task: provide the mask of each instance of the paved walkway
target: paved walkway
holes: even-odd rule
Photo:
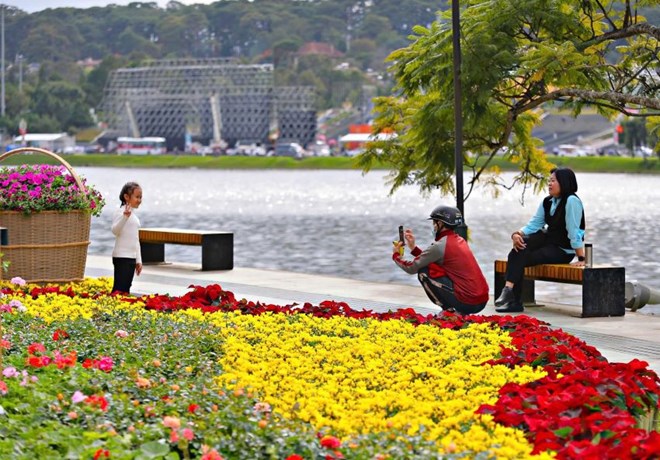
[[[262,269],[238,268],[228,271],[201,272],[196,264],[151,265],[145,266],[142,275],[136,278],[133,285],[133,292],[178,295],[186,294],[189,285],[219,284],[225,289],[233,292],[238,298],[282,305],[309,302],[316,304],[324,300],[344,301],[356,310],[367,309],[381,312],[406,307],[412,307],[421,314],[437,313],[441,310],[428,300],[421,287],[389,283],[378,283],[325,276]],[[576,336],[595,347],[611,362],[628,362],[635,358],[647,361],[650,368],[660,373],[660,317],[626,311],[625,317],[593,318],[579,318],[580,306],[559,304],[549,299],[536,299],[541,303],[546,303],[543,307],[528,308],[524,314],[535,317]],[[113,276],[111,256],[89,256],[86,271],[87,276]],[[482,314],[495,315],[492,297]]]

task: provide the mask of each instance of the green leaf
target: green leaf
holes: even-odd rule
[[[166,445],[158,441],[152,441],[141,446],[141,452],[148,458],[157,458],[166,456],[170,451],[169,446]]]
[[[569,436],[573,432],[573,428],[571,427],[565,427],[558,429],[553,431],[553,432],[556,436],[564,438]]]

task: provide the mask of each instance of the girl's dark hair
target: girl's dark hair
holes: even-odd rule
[[[126,204],[126,201],[123,195],[128,194],[130,197],[136,188],[140,188],[139,184],[135,182],[127,182],[122,188],[119,196],[120,200],[122,206]]]
[[[576,193],[578,189],[577,179],[574,172],[570,168],[560,167],[551,170],[551,174],[555,174],[556,179],[560,186],[561,193],[561,197],[565,198]]]

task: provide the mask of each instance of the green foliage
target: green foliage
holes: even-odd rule
[[[63,81],[52,81],[38,86],[33,93],[32,102],[32,111],[41,114],[48,114],[60,122],[65,126],[76,128],[85,127],[90,125],[92,120],[85,102],[85,95],[81,88],[76,85]]]
[[[72,29],[66,21],[59,17],[52,17],[42,16],[31,24],[32,27],[28,30],[26,35],[20,44],[20,52],[28,56],[30,60],[36,62],[53,60],[57,61],[62,60],[69,61],[74,60],[76,51],[84,42],[84,38],[80,35],[76,29]],[[51,59],[56,55],[59,59]]]
[[[8,260],[4,260],[3,257],[4,255],[1,251],[0,253],[0,272],[7,272],[9,268],[10,263]],[[3,277],[1,276],[0,276],[1,279]]]
[[[643,146],[647,144],[647,134],[646,125],[643,120],[631,119],[632,120],[625,121],[621,123],[623,130],[619,137],[619,143],[624,145],[631,151],[633,151],[635,147]]]
[[[12,347],[5,357],[5,367],[25,368],[25,349],[32,343],[45,343],[50,349],[77,350],[79,363],[102,356],[115,357],[112,371],[107,373],[78,366],[60,370],[54,366],[30,371],[38,380],[21,387],[19,379],[6,379],[10,390],[2,400],[3,413],[11,414],[0,427],[0,453],[3,458],[35,458],[91,458],[99,447],[109,450],[113,458],[121,453],[124,458],[161,458],[200,457],[200,439],[227,452],[226,458],[240,458],[240,452],[252,458],[266,458],[264,443],[277,438],[273,453],[281,456],[293,450],[321,452],[314,433],[300,428],[293,432],[279,432],[286,424],[273,421],[272,427],[262,428],[258,426],[259,415],[253,409],[253,397],[226,395],[212,380],[221,372],[216,360],[221,352],[221,338],[212,326],[194,321],[173,320],[165,315],[139,316],[120,312],[114,315],[99,315],[90,321],[81,319],[48,325],[19,316],[8,319],[7,329],[22,332],[12,335]],[[165,414],[194,422],[195,438],[190,442],[169,443],[170,431],[162,422]],[[107,412],[72,403],[71,397],[77,390],[87,395],[102,395],[109,401]],[[56,329],[66,330],[70,337],[62,343],[53,342],[50,337]],[[131,334],[123,339],[115,337],[115,331],[122,329]],[[189,409],[190,404],[196,404],[203,416],[195,416]],[[150,382],[141,387],[134,385],[138,376]],[[75,419],[68,414],[76,412]]]
[[[22,91],[18,91],[19,70],[16,65],[7,65],[7,114],[0,122],[10,134],[17,134],[18,119],[30,117],[29,132],[60,131],[74,132],[92,121],[83,112],[99,107],[109,71],[123,65],[135,65],[144,60],[166,58],[238,58],[243,62],[273,62],[276,68],[278,85],[299,85],[301,81],[315,84],[319,96],[317,106],[322,110],[348,102],[357,105],[364,74],[359,72],[361,78],[345,77],[333,72],[337,63],[346,61],[356,66],[384,71],[384,59],[393,49],[406,44],[405,38],[414,23],[431,23],[438,7],[432,0],[411,0],[403,7],[398,0],[382,0],[375,4],[361,0],[262,0],[257,2],[237,1],[218,2],[208,5],[188,5],[170,1],[166,8],[160,8],[156,2],[133,2],[126,6],[112,5],[101,8],[54,8],[28,14],[15,7],[6,7],[6,56],[23,56]],[[61,80],[79,87],[84,91],[83,107],[71,106],[73,116],[61,117],[61,111],[50,102],[44,103],[44,95],[34,93],[46,83]],[[297,65],[308,57],[295,54],[303,44],[314,41],[326,43],[347,54],[335,59],[315,55],[324,65]],[[84,76],[76,62],[88,58],[104,60],[100,67]],[[34,102],[38,95],[42,100]]]
[[[552,103],[577,115],[586,107],[595,107],[599,113],[612,117],[617,113],[645,116],[660,111],[657,81],[648,78],[657,62],[659,29],[646,21],[641,15],[626,15],[632,4],[627,1],[583,2],[535,0],[475,0],[461,11],[461,74],[463,122],[463,162],[472,172],[471,187],[478,181],[497,185],[497,167],[491,167],[497,151],[505,151],[507,158],[519,166],[514,181],[539,189],[551,165],[540,148],[540,141],[532,137],[532,129],[541,122],[543,105]],[[392,192],[403,185],[416,184],[424,194],[437,189],[444,193],[453,193],[455,128],[454,119],[453,51],[451,13],[447,11],[429,27],[416,26],[409,46],[393,52],[389,57],[396,85],[393,95],[377,99],[374,132],[391,130],[398,134],[392,141],[374,142],[360,159],[361,166],[368,171],[375,162],[390,164]],[[608,51],[617,45],[620,56],[619,62],[607,62]],[[659,5],[658,0],[651,0],[647,5]]]
[[[100,104],[103,94],[103,90],[110,72],[119,68],[127,64],[127,60],[116,56],[108,56],[103,60],[99,66],[94,69],[89,73],[83,86],[86,97],[86,103],[93,108]]]

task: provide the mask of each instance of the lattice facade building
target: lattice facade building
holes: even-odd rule
[[[101,109],[107,119],[109,130],[113,135],[139,137],[153,136],[166,137],[169,148],[183,148],[187,136],[204,144],[226,142],[232,146],[238,139],[265,143],[277,128],[280,139],[295,140],[303,145],[313,140],[316,133],[315,93],[313,87],[275,87],[272,64],[248,65],[240,64],[231,59],[177,59],[153,61],[141,67],[118,69],[112,72],[106,85]]]

